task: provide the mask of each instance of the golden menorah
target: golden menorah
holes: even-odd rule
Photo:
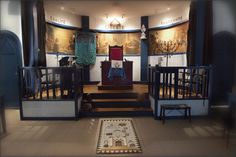
[[[172,54],[173,56],[174,51],[175,53],[179,47],[182,43],[180,39],[178,40],[173,40],[163,41],[158,39],[157,41],[158,49],[159,51],[165,55],[166,55],[167,59],[166,62],[166,66],[168,66],[168,59]]]

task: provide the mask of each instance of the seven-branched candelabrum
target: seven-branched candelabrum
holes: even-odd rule
[[[181,40],[177,40],[171,41],[173,40],[165,41],[157,40],[158,48],[159,51],[165,55],[166,55],[167,59],[166,62],[166,66],[168,66],[168,59],[172,54],[173,56],[174,51],[175,53],[176,51],[182,43]]]

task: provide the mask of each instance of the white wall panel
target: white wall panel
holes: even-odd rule
[[[75,117],[75,101],[23,101],[22,104],[23,116],[26,117]]]
[[[45,15],[46,21],[53,22],[64,25],[69,26],[81,28],[81,16],[74,14],[65,12],[65,11],[58,9],[54,8],[50,8],[45,5]],[[56,19],[58,20],[51,20],[51,16],[52,17]],[[64,21],[65,22],[60,22],[60,21]]]
[[[149,28],[153,28],[157,27],[166,26],[177,23],[181,22],[188,21],[189,17],[189,5],[187,5],[180,8],[177,8],[168,12],[151,16],[149,16]],[[163,22],[165,23],[162,23]]]
[[[186,54],[175,54],[177,55],[172,55],[168,60],[168,66],[187,66],[187,58]],[[157,56],[149,56],[148,59],[149,59],[148,63],[152,65],[150,66],[156,66],[154,65],[158,64],[158,62],[160,59],[161,58],[164,60],[161,62],[161,66],[166,66],[167,57],[166,57],[163,55],[159,55]]]

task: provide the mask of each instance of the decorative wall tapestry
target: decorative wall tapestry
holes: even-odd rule
[[[154,55],[166,53],[182,53],[187,51],[187,36],[188,26],[188,22],[169,28],[156,30],[150,30],[149,33],[149,55]]]
[[[61,28],[48,24],[46,26],[46,52],[49,53],[58,53],[63,54],[74,55],[75,51],[75,35],[76,31],[74,30],[67,29]]]
[[[76,62],[76,63],[86,65],[95,64],[96,60],[96,41],[95,43],[96,35],[93,33],[83,33],[81,32],[76,34],[75,51],[75,56],[77,57]]]
[[[97,39],[96,43],[97,47],[97,54],[100,55],[107,55],[109,50],[108,49],[109,45],[113,46],[117,45],[119,46],[123,45],[124,51],[124,55],[140,55],[140,33],[97,33]]]

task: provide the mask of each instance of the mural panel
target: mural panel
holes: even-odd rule
[[[140,33],[97,33],[97,38],[96,42],[97,46],[97,54],[100,55],[107,55],[109,50],[108,49],[109,45],[112,46],[118,45],[119,46],[123,45],[124,51],[124,55],[140,55]]]
[[[46,52],[49,53],[56,53],[73,55],[75,54],[75,35],[76,31],[74,30],[67,29],[61,28],[48,24],[46,26]]]
[[[156,30],[150,30],[149,33],[149,55],[154,55],[166,53],[166,52],[171,53],[180,53],[187,52],[187,38],[188,26],[188,22],[169,28]]]

